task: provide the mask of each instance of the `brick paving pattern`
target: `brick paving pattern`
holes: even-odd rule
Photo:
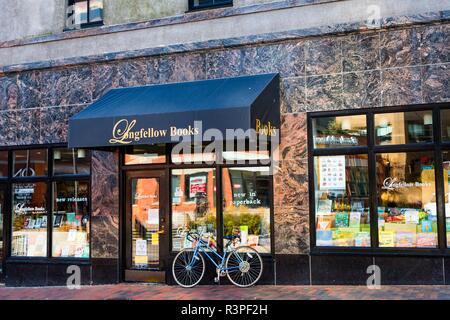
[[[398,300],[412,299],[425,300],[431,299],[450,300],[450,286],[383,286],[378,290],[371,290],[363,286],[256,286],[251,288],[241,289],[231,286],[201,286],[191,289],[185,289],[174,286],[143,284],[119,284],[115,285],[93,286],[84,286],[79,289],[71,290],[65,287],[18,288],[0,287],[0,300],[261,300],[274,300],[278,299],[287,300]]]

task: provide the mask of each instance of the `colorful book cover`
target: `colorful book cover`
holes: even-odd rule
[[[319,216],[317,222],[317,230],[329,230],[332,228],[332,224],[333,218],[330,216]]]
[[[432,221],[424,220],[423,220],[421,224],[421,229],[423,233],[429,233],[433,232],[432,223]]]
[[[326,215],[331,213],[332,204],[332,200],[319,200],[318,203],[316,213],[317,211],[317,215]]]
[[[409,209],[407,210],[406,210],[404,214],[405,216],[405,223],[408,224],[419,224],[419,211],[417,210]]]
[[[72,223],[76,223],[75,213],[68,213],[66,214],[67,218],[67,223],[71,224]]]
[[[407,232],[397,232],[396,235],[395,239],[396,241],[395,246],[398,247],[404,247],[408,248],[411,247],[415,247],[416,245],[415,233]]]
[[[353,211],[350,214],[349,227],[354,228],[360,228],[361,220],[361,212],[357,212]]]
[[[35,220],[34,228],[37,229],[41,228],[42,220],[42,218],[40,217]]]
[[[358,232],[355,237],[355,246],[360,247],[368,247],[371,245],[370,238],[370,233],[368,232]]]
[[[336,213],[335,216],[335,226],[336,228],[347,227],[349,226],[349,214],[345,213]]]
[[[316,236],[318,241],[328,241],[332,240],[332,231],[330,230],[319,230],[321,231],[317,231]]]
[[[47,216],[44,216],[42,217],[41,228],[46,228],[47,226]]]
[[[437,247],[437,238],[435,233],[425,232],[427,233],[418,233],[417,236],[417,247]]]
[[[58,215],[54,217],[54,221],[53,226],[56,227],[60,227],[62,222],[62,216],[60,215]]]
[[[379,243],[380,247],[394,247],[394,239],[395,233],[391,231],[381,231],[379,234]]]

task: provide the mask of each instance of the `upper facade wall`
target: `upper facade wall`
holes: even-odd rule
[[[430,13],[442,12],[450,10],[450,0],[431,1],[427,0],[404,0],[400,1],[382,0],[299,0],[279,1],[251,6],[246,6],[263,0],[235,0],[234,8],[208,10],[201,12],[181,14],[185,9],[179,8],[180,14],[167,18],[134,24],[124,24],[62,33],[19,41],[0,42],[0,67],[22,65],[39,62],[50,62],[53,66],[56,62],[77,57],[94,57],[100,55],[127,52],[137,52],[151,48],[162,48],[171,46],[218,40],[223,41],[244,37],[256,39],[268,34],[282,33],[300,30],[321,28],[326,30],[329,26],[364,22],[415,15],[419,17],[425,17]],[[130,16],[146,14],[136,7],[145,0],[139,0],[124,10],[124,0],[105,0],[105,23],[116,23]],[[147,14],[170,14],[167,8],[176,9],[175,3],[186,5],[187,0],[153,1],[152,9]],[[50,6],[41,10],[25,11],[28,17],[33,17],[34,12],[42,12],[45,16],[47,11],[60,12],[64,9]],[[7,23],[0,32],[0,36],[10,35]],[[26,19],[17,12],[10,12],[10,16],[25,21]],[[49,24],[53,19],[39,19]],[[142,15],[133,19],[142,20]],[[107,2],[114,2],[114,7]],[[173,7],[166,3],[173,2]],[[7,0],[0,0],[3,4]]]
[[[18,1],[4,0],[0,0],[0,42],[27,38],[63,32],[65,25],[65,7],[68,0],[22,0]],[[106,26],[172,16],[183,14],[188,11],[188,0],[104,0],[104,23]],[[267,3],[275,0],[234,0],[234,7],[240,7],[254,4]]]
[[[4,41],[27,38],[32,36],[53,34],[57,32],[63,32],[65,21],[65,0],[18,0],[14,1],[8,0],[0,0],[0,42]]]

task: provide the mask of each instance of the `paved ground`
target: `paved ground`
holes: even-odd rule
[[[96,286],[86,286],[76,290],[70,290],[64,287],[28,288],[12,288],[0,287],[0,300],[52,300],[56,299],[71,300],[107,300],[111,299],[128,300],[218,300],[268,299],[305,300],[313,299],[328,300],[332,299],[367,300],[379,299],[384,300],[415,299],[425,300],[430,299],[443,299],[450,300],[450,286],[383,286],[378,290],[370,290],[365,287],[351,286],[258,286],[246,289],[239,289],[232,286],[199,286],[193,289],[184,289],[179,287],[160,285],[134,284],[120,284],[116,285]]]

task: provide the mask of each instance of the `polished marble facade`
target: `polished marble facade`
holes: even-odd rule
[[[248,44],[223,44],[219,47],[185,49],[178,53],[149,53],[144,57],[109,57],[107,61],[94,62],[77,58],[71,65],[40,69],[38,64],[23,71],[17,71],[19,67],[9,68],[0,79],[0,146],[6,146],[62,143],[67,141],[67,123],[69,118],[103,95],[108,90],[112,88],[218,78],[262,73],[277,72],[281,75],[282,121],[279,171],[275,174],[275,246],[277,255],[307,254],[309,250],[308,166],[306,114],[311,111],[347,109],[446,102],[450,101],[450,24],[444,22],[435,24],[396,26],[396,21],[385,21],[391,28],[378,30],[312,37],[306,35],[286,38]],[[117,259],[119,254],[119,218],[118,154],[111,152],[94,152],[92,172],[92,252],[95,259]]]

